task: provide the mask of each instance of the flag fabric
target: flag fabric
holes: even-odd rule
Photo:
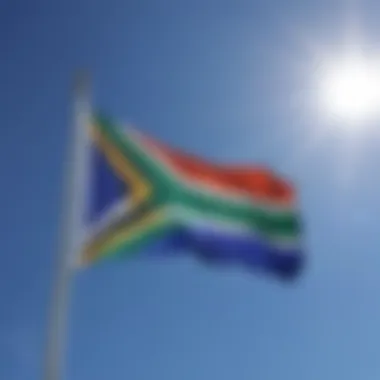
[[[169,147],[133,129],[121,129],[110,120],[97,116],[92,122],[90,130],[91,144],[91,177],[89,189],[89,205],[86,217],[86,243],[81,256],[81,264],[90,264],[106,258],[142,256],[174,256],[187,251],[207,262],[226,264],[239,263],[247,268],[260,269],[284,277],[291,278],[298,274],[303,265],[304,257],[300,244],[300,221],[296,206],[295,192],[292,185],[268,169],[261,167],[214,164]]]

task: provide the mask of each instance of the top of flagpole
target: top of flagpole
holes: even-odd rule
[[[79,70],[76,74],[74,78],[74,89],[73,87],[75,97],[86,98],[88,98],[90,94],[91,90],[91,85],[90,76],[87,70]]]

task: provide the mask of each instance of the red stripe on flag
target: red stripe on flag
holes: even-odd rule
[[[273,173],[269,170],[263,167],[230,165],[218,165],[169,147],[146,136],[139,135],[139,139],[146,148],[148,152],[152,153],[155,157],[173,170],[177,175],[193,182],[197,185],[203,185],[210,188],[217,189],[231,195],[238,194],[248,196],[277,204],[286,205],[293,202],[294,198],[294,190],[291,184]]]

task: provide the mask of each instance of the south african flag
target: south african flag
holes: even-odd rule
[[[91,151],[91,168],[88,209],[86,216],[86,243],[81,255],[81,264],[90,264],[106,258],[155,256],[159,257],[174,256],[187,252],[209,263],[239,264],[248,268],[263,270],[290,279],[300,272],[304,259],[300,243],[300,221],[296,206],[295,191],[291,184],[264,166],[244,166],[215,164],[169,147],[131,128],[121,128],[108,119],[101,117],[94,117],[90,125]]]

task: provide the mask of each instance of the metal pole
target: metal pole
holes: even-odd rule
[[[66,173],[62,215],[62,221],[57,269],[51,303],[51,311],[49,325],[47,347],[43,380],[63,380],[64,362],[66,350],[67,321],[69,305],[69,299],[74,271],[72,263],[75,255],[80,248],[82,219],[85,202],[85,193],[86,166],[87,162],[86,157],[88,150],[86,146],[87,127],[90,115],[90,99],[89,82],[84,73],[80,74],[76,79],[74,90],[74,121],[66,159]]]

